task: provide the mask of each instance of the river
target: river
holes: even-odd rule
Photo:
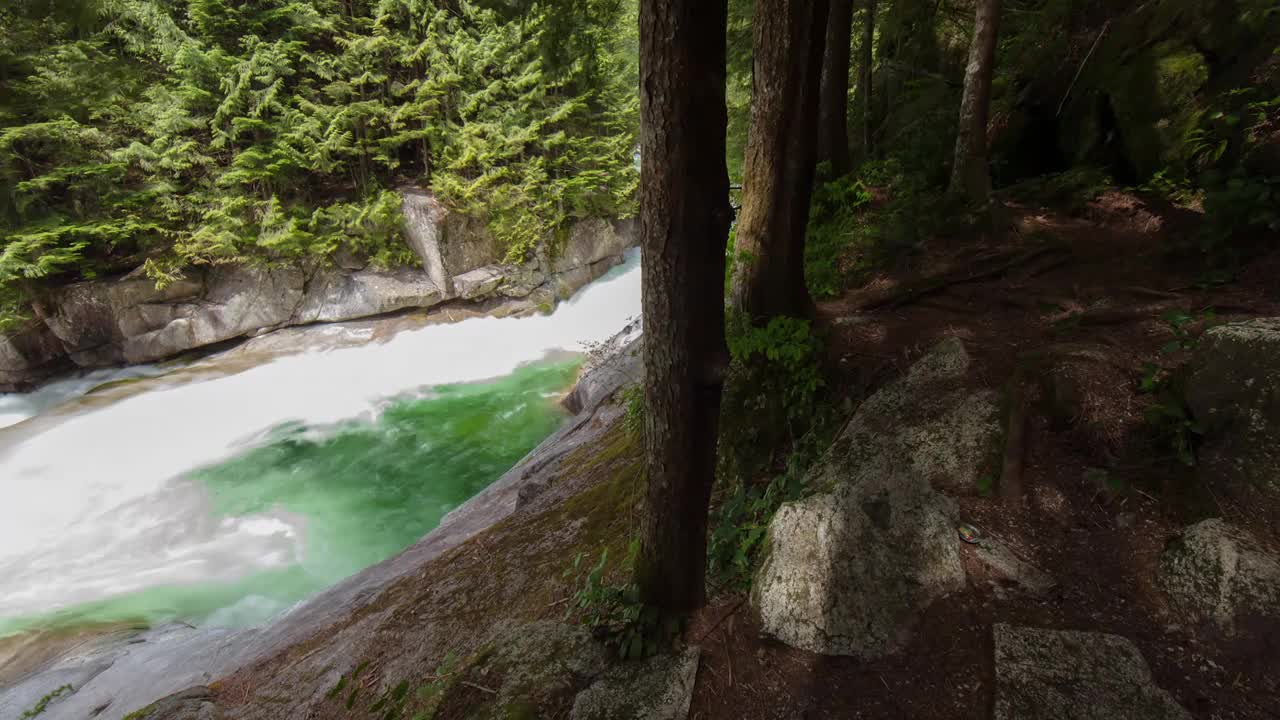
[[[342,325],[293,331],[285,350],[257,356],[234,350],[192,361],[100,372],[51,384],[34,393],[0,397],[0,637],[20,631],[87,622],[184,622],[235,627],[260,623],[341,578],[388,557],[425,534],[448,512],[494,480],[560,425],[564,416],[556,401],[574,378],[584,344],[607,339],[640,311],[640,263],[634,250],[627,261],[546,316],[500,319],[487,317],[407,329],[348,348],[315,341],[342,332]],[[379,337],[365,322],[358,333]]]

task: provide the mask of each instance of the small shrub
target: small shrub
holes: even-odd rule
[[[645,430],[645,416],[646,410],[644,386],[637,384],[625,387],[621,392],[621,399],[625,408],[625,414],[623,420],[623,427],[632,440],[643,441]]]
[[[785,448],[808,432],[818,412],[818,394],[824,383],[819,366],[821,343],[812,333],[809,321],[787,317],[775,317],[764,327],[753,326],[744,316],[736,314],[729,318],[727,337],[732,361],[721,413],[721,457],[723,469],[731,476],[753,477],[769,463],[773,454]]]
[[[681,629],[680,620],[663,616],[656,608],[642,604],[636,583],[613,584],[607,581],[608,551],[606,547],[601,552],[597,562],[589,568],[584,566],[585,553],[579,553],[570,568],[565,571],[565,577],[572,577],[576,587],[566,614],[566,620],[575,614],[625,660],[639,659],[655,655],[678,635]],[[633,540],[630,544],[623,568],[627,577],[632,577],[635,559],[639,549],[639,541]]]

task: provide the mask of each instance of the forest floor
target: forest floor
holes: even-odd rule
[[[997,235],[941,238],[921,254],[923,265],[888,273],[819,306],[819,326],[827,340],[828,395],[848,411],[946,337],[960,337],[974,360],[971,381],[987,388],[1023,387],[1027,407],[1020,503],[1007,504],[990,488],[939,488],[956,500],[964,519],[1056,579],[1056,588],[1040,596],[1027,596],[986,573],[966,545],[962,551],[970,586],[930,605],[903,651],[873,662],[805,653],[763,636],[744,593],[719,591],[690,624],[685,639],[701,647],[690,720],[990,718],[995,688],[992,630],[996,623],[1120,634],[1137,645],[1159,684],[1199,720],[1273,720],[1280,717],[1280,628],[1245,628],[1231,639],[1188,622],[1170,608],[1155,583],[1157,557],[1180,528],[1203,517],[1222,516],[1280,551],[1280,497],[1214,494],[1156,441],[1143,415],[1154,398],[1139,391],[1146,362],[1172,369],[1188,359],[1185,347],[1166,353],[1173,340],[1190,341],[1210,322],[1280,315],[1280,252],[1258,260],[1230,285],[1197,286],[1203,268],[1168,261],[1168,242],[1195,229],[1197,216],[1112,191],[1075,214],[1011,207],[1014,229]],[[577,426],[592,439],[544,450],[550,455],[511,471],[547,487],[527,504],[453,548],[439,552],[296,641],[198,690],[222,720],[410,718],[434,705],[437,720],[500,716],[498,688],[517,673],[485,664],[539,620],[561,626],[583,585],[574,557],[589,565],[607,548],[611,575],[619,580],[643,493],[643,459],[636,438],[624,429],[622,405],[607,403]],[[533,717],[563,718],[591,678],[574,675],[538,684]],[[1056,379],[1039,357],[1084,358],[1073,365],[1074,411],[1071,418],[1043,411]],[[385,699],[398,688],[415,688],[389,716]],[[177,720],[191,715],[158,706],[146,720]],[[560,666],[543,658],[528,664],[553,670]]]
[[[1188,624],[1169,608],[1154,581],[1157,560],[1167,541],[1189,522],[1216,515],[1249,529],[1266,543],[1280,548],[1280,497],[1214,495],[1154,440],[1143,411],[1154,399],[1138,390],[1146,362],[1170,368],[1186,360],[1186,349],[1169,351],[1169,342],[1198,334],[1207,323],[1280,314],[1280,251],[1252,263],[1234,283],[1209,288],[1196,285],[1203,268],[1168,260],[1169,241],[1194,232],[1197,215],[1113,190],[1074,215],[1014,205],[1012,229],[1005,233],[935,240],[924,254],[926,266],[880,274],[868,283],[818,307],[828,340],[831,390],[851,407],[945,337],[963,339],[987,388],[1008,388],[1029,357],[1064,352],[1087,353],[1078,418],[1052,418],[1033,397],[1044,390],[1039,378],[1028,379],[1022,502],[1010,507],[985,489],[951,490],[965,519],[1056,578],[1058,588],[1039,598],[1023,595],[985,577],[967,548],[970,588],[931,605],[905,651],[875,662],[814,655],[763,637],[743,594],[721,594],[693,621],[689,636],[702,647],[702,662],[690,716],[691,720],[774,718],[987,718],[994,702],[992,627],[996,623],[1120,634],[1134,642],[1150,664],[1154,679],[1197,718],[1280,718],[1280,631],[1247,629],[1231,639]],[[1176,331],[1170,312],[1191,316]]]

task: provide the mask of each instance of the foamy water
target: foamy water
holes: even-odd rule
[[[422,387],[497,378],[558,350],[581,350],[582,343],[605,340],[641,311],[639,257],[633,251],[627,262],[546,316],[501,319],[483,318],[401,332],[386,343],[288,356],[228,376],[147,390],[102,407],[91,407],[23,440],[0,456],[0,619],[40,613],[154,587],[232,580],[299,563],[307,519],[280,512],[221,518],[212,513],[206,488],[184,477],[195,469],[223,461],[261,443],[273,429],[292,423],[314,430],[346,419],[375,417],[390,399]],[[111,379],[157,374],[156,368],[143,368],[58,383],[33,394],[0,396],[0,426],[57,409],[58,403]],[[0,448],[10,431],[0,429]]]

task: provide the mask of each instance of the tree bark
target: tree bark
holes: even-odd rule
[[[829,163],[831,177],[841,177],[851,170],[848,131],[848,100],[853,0],[830,0],[823,60],[819,106],[818,163]]]
[[[978,0],[975,23],[975,29],[966,70],[949,192],[963,198],[974,206],[985,207],[989,201],[991,186],[987,155],[987,130],[1000,10],[1000,0]]]
[[[724,335],[724,296],[725,247],[731,218],[726,161],[726,0],[642,0],[640,9],[642,150],[640,230],[644,263],[643,286],[647,493],[636,575],[642,601],[667,614],[685,614],[699,607],[704,599],[707,513],[715,471],[718,416],[727,356]]]
[[[873,110],[873,86],[874,46],[877,0],[867,0],[864,16],[863,37],[860,46],[860,57],[858,86],[857,90],[861,97],[860,121],[861,160],[871,159],[874,151]]]
[[[828,0],[757,0],[755,18],[752,112],[744,165],[742,207],[737,226],[731,293],[731,305],[757,322],[781,315],[806,316],[813,311],[804,276],[804,248],[816,154],[817,110]]]

